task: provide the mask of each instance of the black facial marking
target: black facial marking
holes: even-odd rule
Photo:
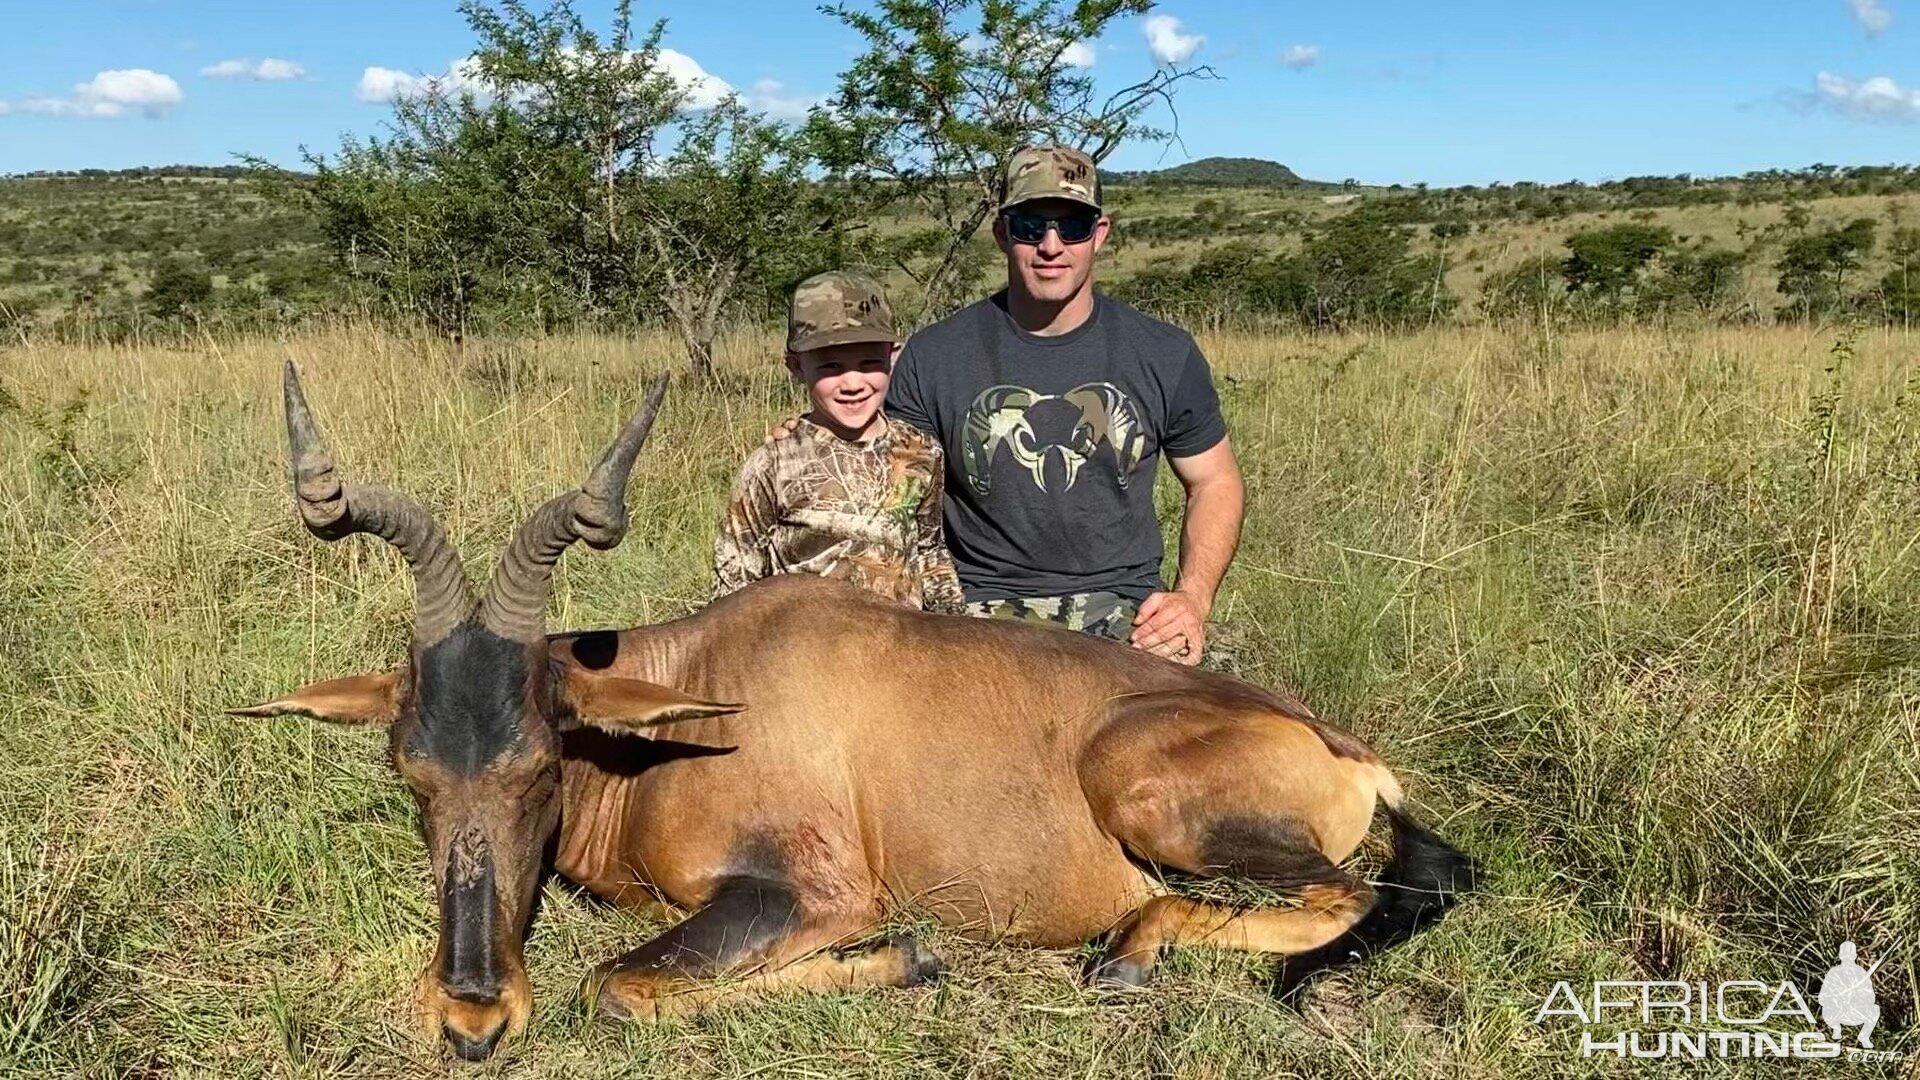
[[[407,744],[406,752],[428,758],[455,772],[469,775],[480,771],[518,743],[526,710],[528,672],[525,647],[470,622],[421,654],[419,664],[418,723]]]
[[[592,670],[602,670],[611,666],[618,654],[619,644],[619,633],[612,631],[589,631],[574,637],[571,642],[571,650],[574,658],[582,667]]]
[[[441,892],[441,922],[445,948],[440,976],[444,991],[454,999],[481,1004],[497,1001],[504,979],[495,951],[495,879],[493,861],[484,843],[471,833],[456,837],[449,852]]]

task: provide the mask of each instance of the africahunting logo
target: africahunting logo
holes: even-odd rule
[[[1739,979],[1720,983],[1671,981],[1596,981],[1584,997],[1565,981],[1556,982],[1534,1017],[1536,1025],[1564,1026],[1563,1017],[1578,1024],[1581,1057],[1611,1056],[1636,1059],[1772,1058],[1795,1059],[1843,1058],[1856,1061],[1900,1061],[1900,1052],[1874,1049],[1872,1034],[1881,1017],[1872,979],[1886,957],[1863,969],[1852,941],[1839,946],[1837,963],[1827,971],[1812,1002],[1791,979],[1775,983]]]

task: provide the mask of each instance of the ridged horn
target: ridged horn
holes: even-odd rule
[[[415,637],[423,646],[437,643],[474,612],[474,604],[458,556],[437,522],[417,502],[386,489],[344,483],[335,475],[335,467],[306,402],[293,361],[288,360],[283,370],[283,398],[293,466],[293,485],[297,509],[308,530],[323,540],[332,541],[358,532],[378,536],[399,550],[410,566],[415,584]]]
[[[554,566],[572,543],[581,539],[600,551],[618,546],[629,528],[624,494],[634,459],[652,427],[669,382],[665,373],[653,382],[642,405],[593,469],[582,488],[554,498],[535,511],[519,530],[499,563],[480,608],[482,624],[508,640],[532,642],[543,638]]]

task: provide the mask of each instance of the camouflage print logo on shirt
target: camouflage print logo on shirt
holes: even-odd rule
[[[1072,489],[1083,466],[1104,448],[1108,452],[1118,486],[1126,488],[1146,451],[1148,437],[1138,409],[1128,395],[1114,383],[1104,381],[1081,384],[1061,395],[1049,395],[1016,385],[993,385],[977,395],[967,409],[960,448],[961,470],[974,490],[983,496],[991,492],[995,455],[1003,445],[1040,491],[1055,494]]]

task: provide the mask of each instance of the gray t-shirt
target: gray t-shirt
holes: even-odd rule
[[[1004,292],[913,334],[898,360],[885,404],[889,413],[935,435],[946,452],[945,534],[968,601],[1108,591],[1139,600],[1160,589],[1163,546],[1152,495],[1159,455],[1189,457],[1215,446],[1227,434],[1207,364],[1190,334],[1101,295],[1088,322],[1064,335],[1045,337],[1024,332],[1007,315]]]

